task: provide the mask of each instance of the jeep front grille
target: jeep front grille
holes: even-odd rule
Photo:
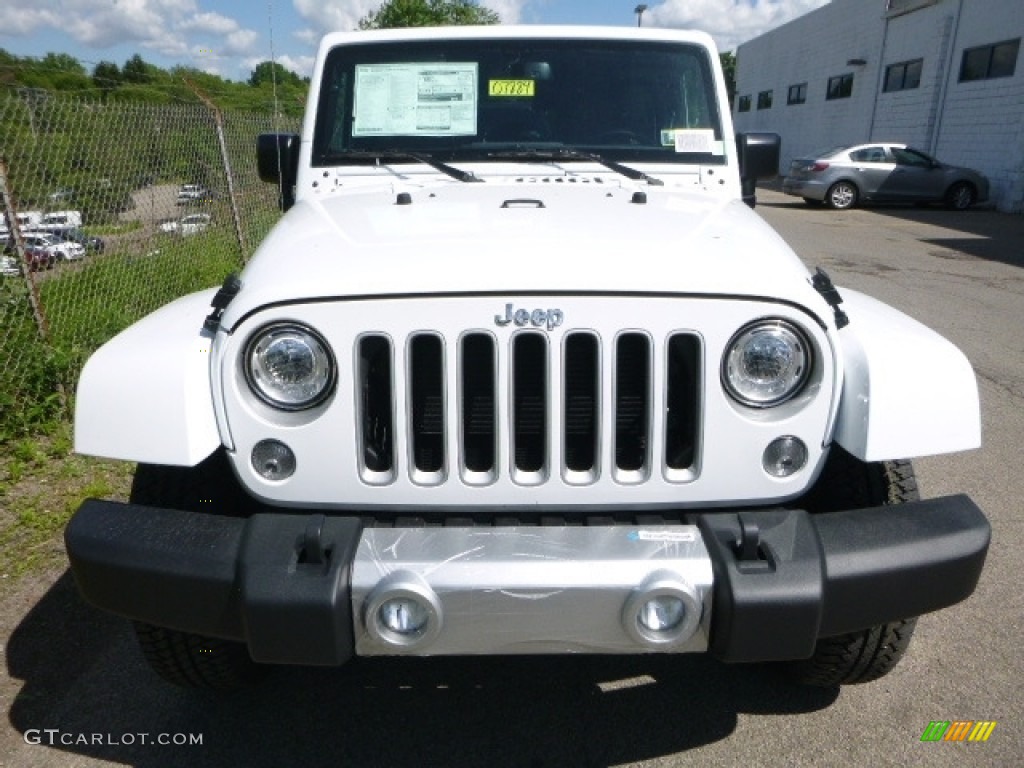
[[[654,376],[655,341],[645,332],[625,331],[608,340],[591,331],[569,331],[560,340],[541,332],[525,331],[514,334],[506,346],[488,332],[474,331],[451,340],[433,331],[410,334],[401,344],[385,333],[360,336],[355,353],[361,473],[367,482],[384,486],[396,480],[396,468],[407,465],[413,482],[427,487],[453,481],[453,472],[466,485],[490,485],[506,470],[519,485],[539,485],[559,479],[571,485],[589,485],[608,472],[621,484],[644,483],[654,470],[693,470],[698,453],[701,365],[700,339],[692,333],[674,333],[664,340],[665,374]],[[655,423],[664,424],[663,440],[651,439]],[[654,419],[653,406],[664,402],[665,419]],[[652,457],[652,445],[664,446],[663,455]],[[507,388],[499,380],[499,371],[508,371]],[[509,456],[507,469],[499,465],[501,455]],[[406,425],[402,433],[396,435],[395,424]],[[452,422],[448,410],[454,408],[458,418]],[[455,440],[447,431],[457,423]]]

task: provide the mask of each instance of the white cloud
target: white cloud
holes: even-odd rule
[[[313,26],[314,30],[304,30],[297,34],[305,41],[312,39],[317,42],[324,33],[339,31],[351,31],[357,29],[360,20],[381,7],[383,0],[293,0],[294,8],[301,18]],[[528,4],[529,0],[482,0],[479,4],[483,7],[497,12],[503,23],[516,23],[520,21],[524,6]]]
[[[60,22],[60,16],[56,11],[43,8],[24,8],[13,5],[7,6],[0,6],[0,29],[5,35],[18,36],[29,35],[41,27],[57,27]]]
[[[236,19],[221,13],[200,10],[197,0],[33,0],[30,8],[10,8],[11,4],[0,0],[0,31],[7,36],[28,36],[47,28],[59,30],[76,42],[90,48],[103,49],[121,45],[130,45],[144,52],[151,51],[172,60],[192,64],[207,69],[230,70],[232,58],[252,54],[256,49],[260,36],[258,32],[242,26]]]
[[[294,8],[301,18],[313,26],[317,38],[327,32],[340,31],[349,31],[357,29],[359,20],[379,8],[382,4],[381,0],[293,0]]]
[[[311,77],[313,72],[314,56],[300,56],[280,55],[276,57],[278,63],[301,77]]]
[[[239,29],[226,36],[224,40],[224,54],[234,56],[245,54],[252,51],[259,38],[258,32],[248,29]]]
[[[480,5],[498,13],[502,23],[507,24],[515,24],[522,21],[522,14],[524,7],[528,4],[527,0],[483,0]]]
[[[645,26],[652,26],[696,29],[704,31],[712,35],[720,49],[724,51],[733,50],[740,44],[825,4],[829,0],[667,0],[660,4],[649,8],[643,18]]]
[[[178,24],[177,28],[184,31],[191,31],[209,34],[227,34],[238,30],[240,26],[236,20],[214,12],[196,13],[186,20]]]

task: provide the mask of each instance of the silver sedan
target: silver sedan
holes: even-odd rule
[[[863,202],[943,203],[950,209],[961,210],[988,199],[989,183],[983,175],[976,171],[943,163],[918,150],[897,143],[872,143],[852,146],[838,147],[793,160],[783,184],[783,192],[800,197],[810,205],[826,204],[835,209],[847,209]]]

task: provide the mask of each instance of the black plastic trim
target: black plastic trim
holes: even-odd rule
[[[255,661],[339,666],[352,656],[354,644],[350,569],[365,521],[353,516],[331,516],[319,512],[259,513],[243,518],[89,499],[83,504],[66,527],[65,540],[72,571],[82,595],[97,607],[136,620],[191,633],[245,642]],[[990,523],[967,496],[960,495],[903,504],[812,515],[802,510],[771,509],[709,512],[684,516],[699,526],[712,560],[715,580],[709,652],[725,661],[763,661],[808,658],[818,638],[855,631],[945,608],[967,598],[977,586],[990,540]],[[502,525],[501,516],[486,516],[493,525]]]
[[[89,499],[84,502],[67,526],[64,539],[75,580],[84,598],[98,607],[127,618],[190,633],[246,642],[255,661],[338,666],[352,655],[354,643],[350,596],[350,568],[363,526],[355,517],[329,517],[311,527],[311,514],[257,514],[242,518]],[[307,530],[318,531],[318,546],[310,547]]]
[[[949,607],[969,596],[975,589],[985,561],[992,531],[983,513],[967,496],[959,495],[893,505],[811,515],[801,510],[770,510],[735,513],[711,513],[695,516],[712,558],[715,579],[710,651],[725,661],[767,661],[810,657],[817,639],[857,631]],[[757,521],[760,537],[757,560],[740,560],[740,553],[751,545],[741,537],[740,515]]]

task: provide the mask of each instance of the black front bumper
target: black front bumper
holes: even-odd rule
[[[73,575],[84,597],[99,608],[136,620],[181,631],[245,642],[257,662],[340,665],[354,654],[354,620],[350,592],[352,562],[363,528],[358,518],[306,513],[261,513],[239,518],[90,499],[83,504],[67,526],[65,538]],[[715,573],[709,652],[726,661],[757,661],[807,658],[819,637],[832,636],[934,611],[957,603],[972,594],[982,570],[990,538],[990,524],[968,497],[959,495],[898,505],[813,515],[800,510],[730,511],[688,515],[686,520],[699,526]]]

